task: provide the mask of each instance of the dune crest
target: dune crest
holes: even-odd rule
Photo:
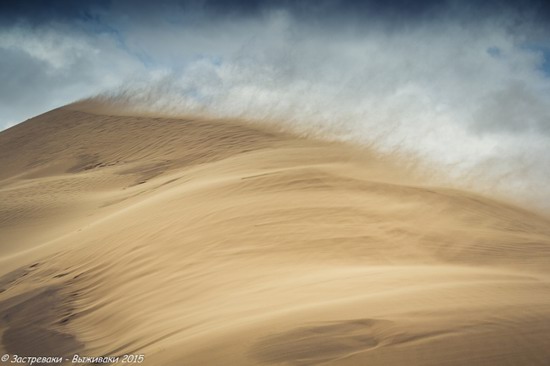
[[[87,113],[81,104],[51,111],[0,133],[0,234],[1,240],[0,275],[1,353],[104,356],[143,354],[147,365],[513,365],[547,365],[550,360],[550,220],[533,212],[464,191],[424,186],[386,159],[339,144],[302,139],[233,121],[177,119]]]

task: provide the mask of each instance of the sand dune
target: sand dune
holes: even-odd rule
[[[428,186],[406,174],[397,164],[367,152],[337,144],[306,140],[233,121],[161,118],[94,114],[80,105],[53,110],[0,133],[0,324],[1,340],[0,353],[24,355],[101,356],[144,354],[146,365],[550,365],[550,220],[526,210],[468,192]]]

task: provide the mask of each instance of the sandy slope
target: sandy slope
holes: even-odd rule
[[[465,192],[427,187],[409,179],[388,161],[339,145],[303,140],[226,121],[177,120],[99,115],[67,108],[55,110],[0,133],[0,306],[2,342],[0,353],[103,356],[144,353],[146,365],[500,365],[550,365],[550,220],[524,210]]]

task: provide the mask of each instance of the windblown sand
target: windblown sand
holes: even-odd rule
[[[0,133],[0,354],[71,356],[77,354],[89,356],[145,354],[145,365],[435,365],[550,365],[550,220],[529,211],[471,193],[427,186],[405,174],[399,166],[368,152],[336,144],[306,140],[232,121],[188,120],[92,114],[72,107],[51,111]]]

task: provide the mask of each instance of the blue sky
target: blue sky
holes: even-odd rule
[[[137,83],[146,83],[168,74],[181,75],[190,65],[207,60],[219,65],[222,60],[258,59],[285,47],[289,49],[298,42],[291,37],[311,37],[314,44],[319,37],[327,36],[327,42],[355,42],[358,50],[362,45],[356,40],[377,33],[383,38],[405,38],[406,32],[418,33],[417,38],[409,38],[409,42],[431,42],[420,30],[425,29],[448,33],[448,49],[439,50],[438,57],[447,52],[449,61],[454,47],[467,48],[468,28],[485,33],[487,50],[498,53],[497,66],[522,52],[542,55],[529,66],[540,69],[543,76],[550,76],[550,39],[549,35],[550,7],[546,1],[488,1],[481,4],[474,1],[341,1],[335,0],[295,2],[291,1],[231,1],[213,0],[179,1],[175,0],[154,2],[118,0],[86,1],[78,2],[65,0],[21,1],[6,0],[0,3],[0,128],[5,128],[44,111],[80,98]],[[394,57],[410,58],[409,64],[425,62],[418,55],[394,52]],[[491,39],[495,32],[506,38],[508,50],[503,50],[496,37]],[[281,63],[271,66],[289,70],[294,65]],[[266,31],[265,23],[279,28]],[[275,24],[277,16],[286,24]],[[457,34],[456,27],[462,28],[464,34]]]

